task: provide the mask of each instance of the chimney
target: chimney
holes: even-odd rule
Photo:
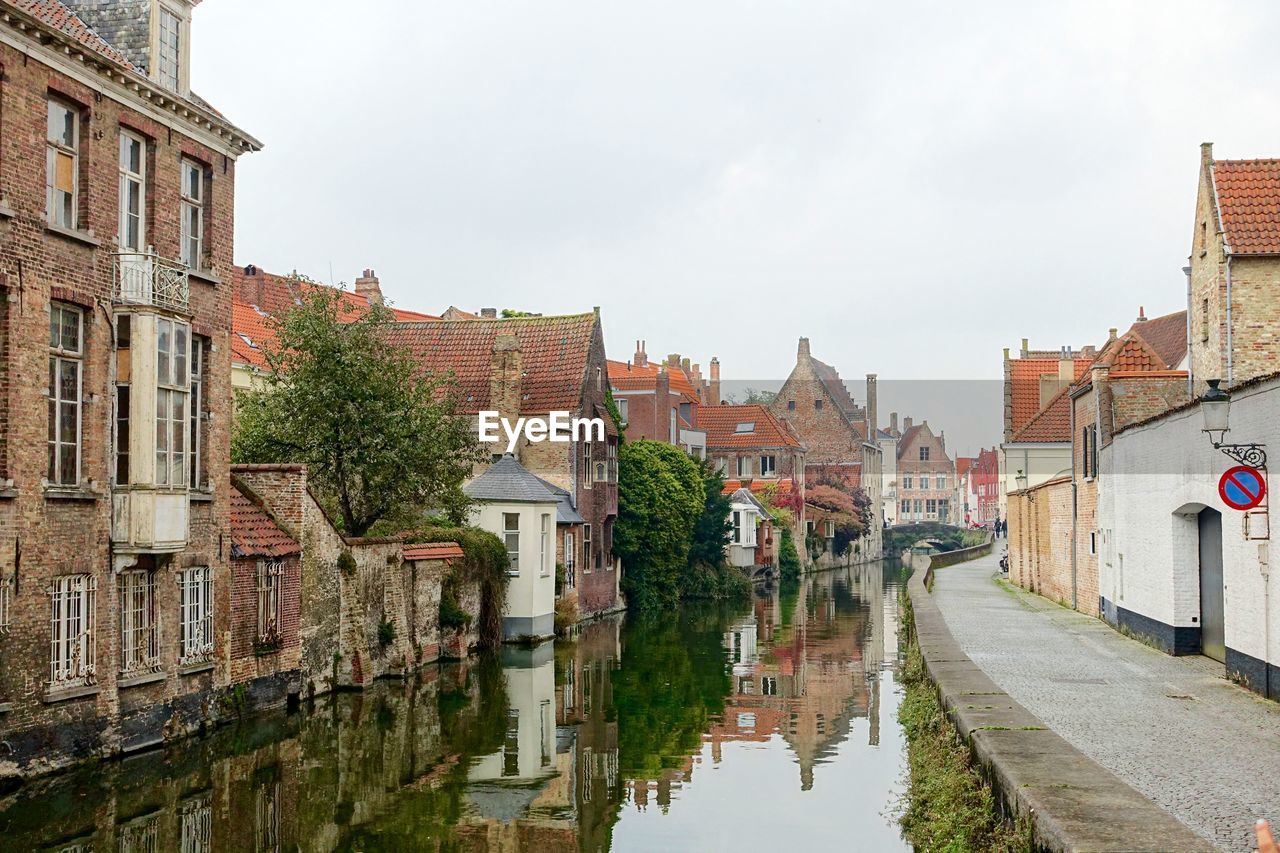
[[[655,406],[654,429],[654,435],[650,437],[655,440],[675,444],[679,436],[671,436],[670,417],[671,402],[670,381],[670,376],[666,365],[660,365],[656,377],[654,399]]]
[[[903,419],[903,428],[904,432],[910,429],[913,425],[913,421],[912,417],[908,416]]]
[[[494,308],[482,308],[480,312],[480,317],[483,319],[497,319],[497,310]]]
[[[668,354],[665,364],[669,367],[679,367],[681,358],[679,354]]]
[[[521,380],[522,374],[522,357],[519,340],[514,334],[505,334],[496,336],[492,351],[489,405],[503,417],[514,420],[520,413],[522,398]]]
[[[244,267],[244,274],[241,280],[239,296],[242,301],[259,307],[263,307],[265,277],[259,268],[252,264]]]
[[[687,375],[689,375],[691,371],[691,360],[686,357],[681,359],[680,365],[683,372]]]
[[[639,339],[636,343],[636,350],[634,356],[634,363],[637,368],[647,368],[648,364],[647,354],[645,350],[645,341]]]
[[[1144,306],[1140,306],[1138,316],[1135,322],[1139,323],[1146,322],[1148,318],[1145,315]]]
[[[1020,358],[1027,358],[1029,354],[1029,342],[1027,338],[1022,338],[1021,343]]]
[[[696,363],[692,365],[691,372],[691,379],[695,385],[700,387],[703,379],[700,367],[700,364]]]
[[[1061,351],[1058,363],[1058,381],[1069,384],[1075,380],[1075,367],[1070,348],[1064,347]]]
[[[1010,348],[1006,347],[1003,350],[1003,357],[1004,361],[1008,362],[1010,355]]]
[[[722,399],[721,394],[720,364],[717,357],[712,357],[710,364],[710,386],[709,390],[711,405],[719,405]]]
[[[891,412],[890,421],[890,432],[896,435],[898,434],[898,413],[896,412]]]
[[[372,269],[365,269],[362,276],[356,279],[354,286],[355,292],[359,295],[366,297],[369,303],[384,304],[384,300],[378,279]]]
[[[808,337],[800,337],[798,347],[798,357],[810,357],[810,343]]]
[[[1109,329],[1108,336],[1108,341],[1114,341],[1117,337],[1118,329],[1114,327]]]
[[[1200,145],[1201,151],[1201,161],[1202,167],[1207,167],[1213,164],[1213,142],[1205,142]]]
[[[869,372],[866,376],[866,414],[868,426],[868,439],[874,442],[878,428],[877,413],[877,375]]]
[[[945,430],[939,432],[939,442],[944,452],[945,452]]]

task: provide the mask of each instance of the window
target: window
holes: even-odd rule
[[[11,620],[13,589],[13,576],[0,577],[0,637],[8,636],[10,630]]]
[[[574,536],[572,532],[566,532],[563,537],[563,549],[565,572],[565,577],[564,584],[566,588],[571,589],[575,588],[576,584],[575,571],[575,547]]]
[[[910,511],[910,504],[909,500],[903,499],[900,503],[900,511],[905,517]]]
[[[50,303],[50,349],[48,386],[46,394],[48,410],[48,456],[47,479],[50,484],[61,486],[78,486],[80,470],[83,329],[84,315],[80,309],[61,303]]]
[[[116,485],[128,485],[130,481],[130,417],[131,393],[130,389],[131,369],[131,315],[124,314],[116,317],[116,393],[115,397],[116,443],[115,481]]]
[[[173,91],[179,91],[181,60],[181,19],[168,9],[162,6],[160,10],[159,23],[159,41],[157,61],[157,68],[160,84]]]
[[[919,448],[919,461],[928,461],[930,458],[930,448],[926,446]]]
[[[737,423],[735,427],[735,433],[740,434],[744,434],[753,433],[755,430],[755,422],[743,422],[741,423]]]
[[[772,477],[776,476],[776,457],[772,455],[762,455],[760,465],[760,475],[763,477]]]
[[[583,528],[582,557],[582,573],[586,574],[591,572],[592,562],[592,525],[586,523]]]
[[[935,488],[939,490],[945,490],[947,487],[947,479],[945,475],[938,475],[936,479],[936,484]]]
[[[78,223],[78,197],[79,110],[60,101],[50,100],[48,104],[46,182],[47,187],[46,212],[49,223],[64,228],[75,229]]]
[[[931,516],[937,513],[937,503],[936,499],[929,498],[931,499],[926,499],[926,513]]]
[[[551,549],[551,514],[541,514],[540,544],[540,577],[548,577],[551,573],[552,554]]]
[[[204,435],[203,424],[205,416],[204,407],[203,380],[207,349],[208,339],[194,334],[191,341],[190,382],[190,430],[188,443],[190,462],[190,473],[188,481],[194,490],[205,487],[204,456]]]
[[[620,418],[625,422],[628,418],[629,400],[625,397],[615,398],[615,402],[618,412]]]
[[[917,517],[919,517],[923,511],[923,505],[921,499],[915,499],[913,503],[914,503],[914,512]]]
[[[588,441],[583,442],[584,474],[584,489],[591,489],[593,484],[594,469],[592,462],[592,443]]]
[[[795,411],[796,407],[796,400],[789,400],[787,404],[788,411]]]
[[[938,499],[938,514],[940,518],[945,518],[949,517],[949,499]]]
[[[203,252],[204,204],[204,168],[194,161],[183,159],[181,165],[181,259],[189,268],[198,269],[202,267]]]
[[[740,478],[748,478],[752,476],[752,458],[748,456],[741,456],[737,458],[737,476]]]
[[[1089,555],[1098,555],[1097,542],[1097,531],[1090,531],[1089,536]]]
[[[715,468],[716,472],[723,475],[727,470],[727,458],[723,457],[719,457],[715,459]]]
[[[618,445],[616,440],[610,439],[607,443],[607,458],[608,462],[607,479],[611,482],[617,482],[618,464]]]
[[[160,665],[155,613],[154,572],[147,570],[129,570],[119,574],[121,651],[120,656],[120,672],[123,677],[159,670]]]
[[[179,850],[183,853],[205,853],[212,850],[212,819],[211,800],[208,794],[195,797],[179,806],[180,831],[180,843]]]
[[[519,525],[519,513],[503,513],[503,522],[504,540],[510,563],[508,571],[508,575],[519,575],[520,542]]]
[[[745,512],[742,518],[742,535],[741,544],[745,547],[755,547],[757,543],[756,530],[756,515],[752,512]]]
[[[1205,297],[1202,301],[1201,338],[1201,342],[1207,342],[1209,338],[1209,299]]]
[[[826,520],[824,523],[824,536],[829,539],[834,537],[835,531],[835,525],[833,520]]]
[[[507,714],[507,724],[502,751],[502,767],[501,776],[506,777],[515,777],[519,775],[519,742],[520,716],[518,708],[509,708]]]
[[[678,443],[679,437],[677,418],[677,412],[675,408],[671,408],[669,415],[669,419],[670,443],[674,444]]]
[[[926,490],[930,488],[930,478],[924,474],[919,477],[919,488],[922,490]]]
[[[1096,424],[1082,427],[1082,457],[1083,477],[1088,478],[1093,478],[1097,476],[1097,435]]]
[[[761,678],[761,695],[777,695],[777,677],[767,676]]]
[[[815,410],[822,410],[824,401],[820,399],[816,399],[814,403]]]
[[[119,166],[119,206],[118,245],[123,250],[142,251],[145,239],[145,183],[146,179],[145,144],[142,138],[130,132],[121,130],[120,135]]]
[[[904,475],[902,479],[903,485],[904,490],[911,490],[913,487],[913,477],[910,475]]]
[[[214,644],[212,609],[212,575],[209,567],[191,567],[181,571],[178,576],[180,591],[180,663],[184,665],[205,662],[211,660]]]
[[[280,626],[282,562],[278,560],[260,560],[257,566],[257,639],[259,644],[266,645],[277,643],[280,639]]]
[[[157,363],[156,452],[155,485],[181,486],[185,484],[187,472],[187,438],[190,427],[187,416],[188,391],[190,379],[188,369],[189,341],[189,326],[164,318],[157,318],[156,351]]]
[[[93,682],[96,670],[96,639],[95,634],[96,580],[87,573],[54,577],[51,589],[51,663],[50,686],[63,687],[89,684]]]
[[[742,538],[742,523],[740,511],[734,510],[732,513],[732,542],[736,543],[740,543]]]

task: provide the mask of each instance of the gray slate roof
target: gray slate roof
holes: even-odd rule
[[[748,488],[743,487],[735,491],[731,497],[731,503],[745,504],[752,505],[759,510],[762,515],[768,517],[770,513]]]
[[[557,525],[568,525],[585,524],[585,519],[576,511],[569,491],[555,484],[541,478],[537,478],[542,485],[555,495],[557,502]]]
[[[512,455],[508,454],[475,479],[464,485],[463,490],[466,495],[477,501],[539,503],[557,503],[557,496],[538,478],[518,463]]]

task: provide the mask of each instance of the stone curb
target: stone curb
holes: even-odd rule
[[[932,567],[916,568],[908,584],[917,640],[929,674],[938,691],[942,706],[1011,814],[1033,816],[1036,845],[1051,851],[1212,851],[1214,847],[1142,794],[1084,755],[1004,692],[960,649],[925,584]]]

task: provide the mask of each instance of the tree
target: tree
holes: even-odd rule
[[[674,607],[680,595],[681,575],[688,563],[694,527],[703,513],[705,502],[704,484],[697,463],[677,447],[647,439],[623,444],[619,451],[618,520],[615,528],[613,549],[626,566],[623,583],[630,605],[640,610]]]
[[[784,525],[781,529],[779,555],[778,559],[780,576],[783,581],[794,581],[799,579],[801,568],[800,560],[790,527]]]
[[[394,319],[390,310],[376,303],[358,313],[347,306],[336,289],[310,289],[295,308],[271,321],[278,339],[263,350],[269,369],[261,387],[239,393],[231,453],[235,462],[294,462],[306,464],[321,501],[337,515],[347,536],[364,536],[377,521],[413,523],[428,508],[439,509],[457,523],[468,505],[460,485],[483,454],[469,419],[458,415],[445,378],[421,375],[409,355],[385,345],[384,331]]]
[[[724,477],[710,461],[702,460],[699,464],[704,496],[702,511],[694,526],[689,557],[691,562],[717,568],[724,563],[724,551],[727,538],[732,531],[732,524],[729,518],[732,504],[729,496],[724,494]]]
[[[743,398],[740,404],[749,404],[770,405],[776,398],[776,391],[758,390],[749,386],[743,389]],[[737,395],[730,395],[728,401],[738,405]]]

